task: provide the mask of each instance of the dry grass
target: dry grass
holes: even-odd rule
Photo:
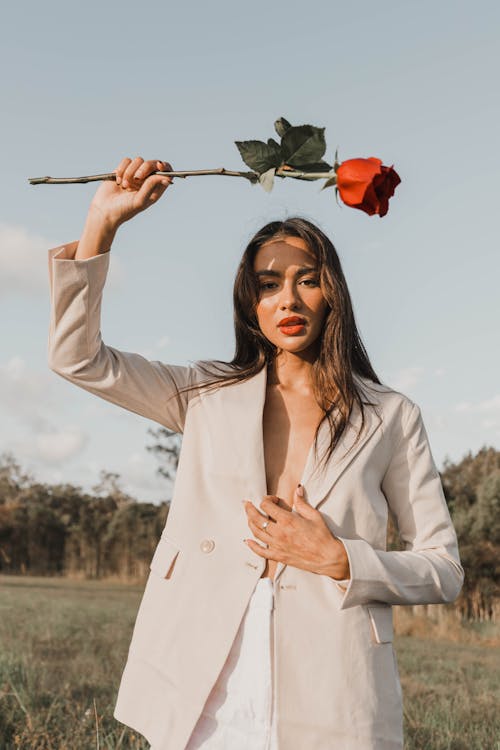
[[[143,587],[110,582],[95,582],[50,578],[0,576],[0,750],[145,750],[150,746],[144,738],[116,721],[112,716],[116,694],[130,639],[132,628]],[[408,608],[396,608],[396,646],[405,699],[406,750],[499,750],[500,725],[497,715],[500,665],[498,649],[491,648],[498,642],[498,631],[492,626],[463,627],[450,611],[412,616]]]
[[[130,750],[146,750],[150,746],[144,739],[115,720],[112,715],[115,697],[142,588],[122,585],[28,577],[24,578],[1,576],[2,591],[0,610],[0,750],[85,750],[92,748]]]
[[[500,627],[491,622],[477,623],[466,623],[462,621],[453,605],[427,605],[411,607],[397,606],[393,608],[395,633],[399,635],[414,636],[420,638],[443,640],[450,642],[464,644],[475,644],[498,649],[500,645]]]

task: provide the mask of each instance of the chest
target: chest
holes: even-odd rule
[[[316,430],[323,414],[312,394],[285,394],[273,385],[266,389],[266,394],[263,412],[263,444],[267,493],[277,495],[285,501],[288,508],[292,505],[294,489],[301,479],[308,456],[313,443]]]

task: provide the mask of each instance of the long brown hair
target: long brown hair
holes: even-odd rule
[[[325,462],[329,459],[348,422],[355,401],[362,413],[361,433],[365,421],[363,405],[363,398],[353,378],[354,373],[381,384],[372,367],[357,329],[351,299],[338,255],[332,242],[320,228],[305,218],[297,216],[271,222],[262,227],[252,238],[245,249],[237,270],[233,290],[234,320],[236,347],[233,359],[229,362],[222,360],[210,360],[209,367],[199,361],[197,367],[212,376],[217,371],[217,377],[178,390],[182,392],[195,388],[210,389],[230,385],[250,378],[272,363],[279,350],[262,332],[257,321],[256,309],[260,292],[258,279],[254,270],[254,259],[258,250],[265,242],[278,237],[293,236],[302,238],[315,255],[319,269],[321,289],[328,305],[320,337],[319,355],[312,365],[312,387],[317,403],[325,413],[315,432],[314,448],[317,453],[317,437],[322,422],[327,418],[330,426],[331,439]],[[223,371],[229,366],[234,372]]]

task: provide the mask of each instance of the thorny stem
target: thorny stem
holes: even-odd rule
[[[220,175],[240,177],[247,179],[252,183],[256,183],[260,180],[257,172],[248,172],[227,170],[222,167],[217,169],[178,171],[156,171],[151,174],[167,175],[184,178],[191,176],[212,175]],[[97,181],[114,180],[117,178],[115,172],[77,177],[58,178],[47,176],[41,177],[29,178],[29,183],[34,185],[41,184],[58,184],[85,183]],[[277,168],[276,172],[276,176],[283,177],[289,177],[298,179],[319,178],[327,179],[335,176],[335,171],[323,172],[306,172],[298,170]]]

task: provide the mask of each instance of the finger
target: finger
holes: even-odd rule
[[[143,179],[151,184],[151,177],[159,177],[160,181],[160,184],[167,186],[173,183],[172,178],[161,175],[156,175],[156,171],[164,171],[165,167],[171,168],[171,165],[161,161],[150,160],[140,165],[135,174],[135,178],[138,186]],[[149,199],[152,197],[148,195]]]
[[[270,496],[265,495],[263,500],[260,504],[260,507],[273,519],[278,522],[289,522],[291,515],[290,511],[284,509],[270,499]]]
[[[113,171],[117,174],[116,182],[119,185],[121,181],[125,170],[132,160],[128,157],[124,157],[121,161],[117,168]]]
[[[163,194],[164,190],[160,191],[161,190],[155,190],[149,195],[148,199],[149,203],[153,203],[157,201],[161,196]]]
[[[268,543],[272,540],[272,536],[268,532],[270,525],[269,521],[269,526],[265,529],[262,528],[262,522],[257,523],[253,520],[248,520],[248,525],[254,536],[258,539],[263,542]]]
[[[139,167],[144,161],[143,157],[138,156],[131,160],[123,173],[122,182],[123,187],[133,186],[134,182],[134,177],[135,173]]]
[[[272,559],[272,553],[269,548],[265,548],[263,547],[253,540],[249,539],[244,539],[245,543],[257,554],[262,557],[269,559]]]
[[[151,160],[145,161],[143,160],[135,169],[134,174],[130,177],[138,182],[144,179],[155,170],[154,166],[154,162]]]
[[[262,497],[264,497],[266,498],[277,505],[284,502],[284,500],[276,495],[266,495]]]
[[[137,169],[135,173],[135,180],[141,181],[146,178],[150,175],[157,171],[163,168],[157,166],[163,163],[156,160],[147,160],[142,163]]]
[[[165,191],[170,184],[165,184],[165,178],[160,175],[150,175],[143,183],[137,193],[137,197],[141,205],[144,205],[152,200],[157,200]],[[153,193],[157,193],[157,198],[153,198]]]
[[[301,516],[305,518],[310,520],[314,520],[321,516],[320,512],[310,504],[308,500],[306,500],[305,496],[301,496],[298,492],[298,488],[295,488],[294,495],[293,510]]]
[[[269,499],[279,507],[286,511],[287,511],[291,512],[292,508],[288,503],[289,502],[280,497],[275,495],[271,495],[269,496],[265,496]]]
[[[172,165],[168,162],[166,161],[158,160],[158,162],[161,166],[162,164],[162,171],[173,171],[173,169]]]
[[[169,162],[158,160],[157,163],[159,165],[158,168],[161,171],[174,171],[172,166]],[[172,179],[174,178],[169,178]]]
[[[267,513],[262,513],[252,502],[248,500],[249,501],[245,501],[245,508],[246,512],[254,518],[267,519],[268,517]]]
[[[159,172],[160,171],[173,171],[173,169],[172,165],[168,162],[158,160],[157,163]],[[173,183],[173,178],[169,176],[165,176],[164,179],[168,180],[168,183],[171,184]]]
[[[262,529],[262,526],[265,521],[268,521],[269,525],[267,528],[274,522],[266,515],[260,512],[253,504],[254,503],[248,502],[245,507],[247,512],[247,518],[254,526]]]

